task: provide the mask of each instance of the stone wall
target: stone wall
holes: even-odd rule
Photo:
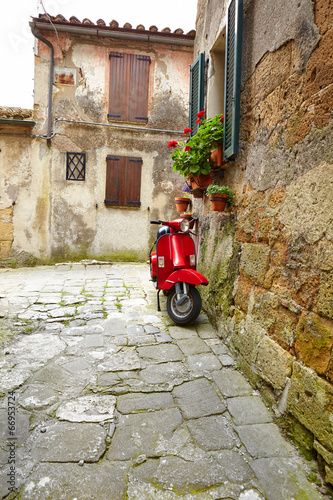
[[[242,72],[240,153],[236,161],[226,169],[222,183],[229,185],[236,193],[236,201],[229,214],[211,215],[208,199],[195,203],[195,207],[201,214],[201,247],[202,269],[221,271],[224,293],[205,293],[205,306],[218,327],[221,334],[235,352],[239,364],[253,384],[259,388],[278,414],[286,412],[300,423],[326,469],[326,480],[333,484],[333,360],[332,356],[333,334],[333,129],[333,7],[326,0],[291,2],[286,10],[279,1],[244,1],[244,30]],[[195,55],[204,49],[208,55],[225,24],[224,13],[219,24],[210,9],[211,2],[201,0],[198,11],[205,12],[198,20]],[[231,233],[225,222],[234,220],[233,239],[226,245]],[[210,34],[210,45],[204,41],[210,22],[214,29]],[[236,272],[228,271],[226,284],[224,271],[229,265],[236,266]],[[230,248],[235,257],[230,260]]]

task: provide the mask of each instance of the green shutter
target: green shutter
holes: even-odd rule
[[[193,131],[194,136],[198,130],[199,126],[200,125],[195,123],[197,119],[197,112],[204,110],[204,76],[205,58],[205,54],[203,51],[194,62],[191,67],[190,78],[190,97],[189,122],[189,126]]]
[[[225,86],[224,121],[225,128],[224,139],[224,159],[233,158],[239,151],[239,126],[240,104],[241,65],[242,51],[243,4],[243,0],[232,0],[228,9],[226,40],[225,69]]]

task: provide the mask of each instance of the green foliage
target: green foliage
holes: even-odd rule
[[[224,185],[223,186],[211,184],[207,187],[206,194],[207,195],[222,194],[227,195],[227,201],[230,205],[232,202],[234,197],[234,193],[229,187]]]
[[[177,171],[186,178],[191,174],[197,177],[201,174],[207,174],[211,171],[212,163],[210,158],[211,150],[217,147],[223,140],[224,126],[221,113],[212,118],[202,120],[198,132],[185,143],[179,143],[177,149],[175,149],[171,155],[171,159],[173,160],[173,171]]]

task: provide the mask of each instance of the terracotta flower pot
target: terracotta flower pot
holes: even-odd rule
[[[218,144],[216,149],[212,150],[210,157],[211,161],[214,162],[214,163],[216,167],[220,167],[222,165],[223,159],[223,144]]]
[[[210,200],[212,204],[212,210],[215,211],[224,211],[225,207],[227,203],[227,195],[225,194],[215,194],[210,196]]]
[[[190,203],[190,199],[188,198],[180,197],[176,197],[175,200],[176,204],[176,208],[178,212],[184,212],[187,210],[188,206]]]
[[[190,223],[190,229],[193,229],[195,221],[196,220],[193,220],[192,214],[182,213],[181,213],[179,217],[180,218],[188,220]]]
[[[201,189],[195,189],[192,194],[194,198],[201,198],[202,200],[203,196],[203,190]]]
[[[197,189],[203,189],[212,183],[212,172],[208,173],[210,174],[202,174],[198,177],[193,176],[191,175],[188,179],[191,185],[192,192],[193,191]]]

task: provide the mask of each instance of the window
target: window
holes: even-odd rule
[[[141,158],[118,156],[107,156],[106,161],[106,188],[105,205],[112,207],[129,207],[133,208],[140,207],[141,174],[142,160]]]
[[[85,180],[86,154],[84,153],[79,153],[67,152],[66,171],[66,180],[70,180],[83,181]]]
[[[114,53],[109,54],[110,62],[110,77],[109,100],[109,107],[108,118],[112,120],[129,122],[148,123],[148,101],[150,58],[149,57],[135,54],[119,53]]]
[[[207,89],[204,88],[205,82],[205,53],[201,53],[191,67],[190,92],[190,128],[196,133],[199,125],[195,123],[198,111],[204,109],[205,90],[207,90],[207,103],[206,116],[209,117],[219,113],[224,114],[225,131],[223,152],[224,160],[233,158],[239,151],[239,129],[241,61],[242,37],[243,0],[231,0],[228,8],[226,33],[222,33],[213,45],[208,68]]]

